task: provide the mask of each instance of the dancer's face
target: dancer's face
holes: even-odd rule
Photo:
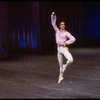
[[[60,28],[61,30],[65,30],[65,22],[61,22],[60,24]]]

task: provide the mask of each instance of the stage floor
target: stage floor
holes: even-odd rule
[[[9,57],[9,59],[0,60],[0,98],[15,98],[13,99],[20,98],[37,98],[35,99],[42,98],[59,98],[57,99],[65,98],[69,99],[84,98],[100,98],[100,48],[73,48],[69,49],[69,50],[73,56],[74,60],[74,61],[67,69],[64,74],[64,79],[61,84],[58,85],[59,68],[58,61],[56,55],[57,54],[48,54],[44,55],[40,54],[27,54],[15,55],[15,54]]]

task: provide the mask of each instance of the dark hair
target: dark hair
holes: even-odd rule
[[[64,20],[61,20],[59,24],[60,26],[61,22],[64,22],[66,24]]]

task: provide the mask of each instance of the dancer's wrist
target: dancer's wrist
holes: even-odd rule
[[[54,12],[51,13],[53,14],[51,15],[56,16],[56,13]]]

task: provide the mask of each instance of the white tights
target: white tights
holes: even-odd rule
[[[73,61],[73,58],[71,54],[68,49],[68,47],[57,47],[58,52],[57,55],[58,60],[60,68],[60,75],[61,75],[64,63],[63,65],[63,54],[67,60],[65,65],[66,69]],[[62,74],[62,76],[63,76],[63,75]]]

